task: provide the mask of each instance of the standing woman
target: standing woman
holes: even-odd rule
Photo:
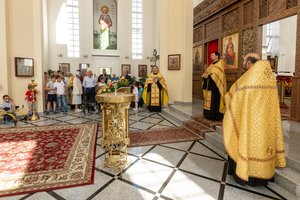
[[[205,118],[212,120],[222,120],[225,110],[225,104],[224,97],[227,90],[226,89],[226,78],[224,70],[224,63],[222,59],[220,59],[220,54],[217,52],[213,52],[211,55],[212,63],[205,71],[203,75],[202,74],[203,82],[203,89],[204,99],[203,114]]]
[[[82,88],[81,79],[80,81],[81,74],[80,70],[77,70],[76,73],[76,75],[73,80],[73,89],[72,93],[73,95],[72,100],[72,104],[75,105],[75,112],[80,112],[83,110],[79,109],[79,105],[83,104],[82,103],[82,96],[83,92]]]

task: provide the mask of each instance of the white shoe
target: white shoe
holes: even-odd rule
[[[80,109],[75,109],[75,112],[82,112],[82,110]]]

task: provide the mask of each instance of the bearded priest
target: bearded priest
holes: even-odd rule
[[[149,111],[152,112],[161,112],[161,107],[164,106],[168,103],[169,98],[168,96],[168,92],[166,82],[159,70],[157,66],[152,67],[152,72],[148,77],[145,83],[144,90],[142,96],[143,99],[145,104],[149,107]]]

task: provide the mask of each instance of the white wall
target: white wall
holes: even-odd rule
[[[160,68],[162,73],[166,79],[169,91],[170,103],[172,103],[176,101],[188,103],[192,102],[192,61],[193,27],[193,4],[192,0],[165,0],[160,2]],[[181,66],[180,70],[168,70],[168,54],[181,54]]]
[[[150,71],[150,60],[146,58],[152,56],[152,52],[154,48],[159,48],[159,39],[156,34],[158,31],[156,12],[157,0],[143,0],[144,11],[143,20],[144,25],[143,29],[144,39],[143,53],[144,58],[141,60],[137,60],[131,59],[131,0],[118,0],[118,20],[117,24],[118,36],[118,51],[111,53],[120,57],[114,57],[92,56],[94,54],[98,52],[93,49],[93,1],[79,0],[79,14],[80,22],[79,20],[80,32],[80,58],[67,58],[67,49],[66,44],[56,44],[56,21],[59,15],[59,12],[65,0],[52,0],[48,2],[48,18],[49,52],[49,60],[47,68],[52,69],[58,69],[58,63],[71,63],[71,72],[75,72],[79,67],[79,63],[89,63],[94,73],[98,75],[100,67],[112,67],[112,73],[121,74],[121,64],[131,64],[131,74],[137,77],[138,73],[138,64],[148,64],[148,74]],[[108,50],[102,54],[109,54],[112,52]],[[61,52],[64,57],[57,57]],[[86,59],[83,55],[89,55]]]
[[[6,94],[9,94],[10,96],[9,89],[9,84],[8,80],[9,76],[8,64],[7,55],[7,45],[6,22],[6,5],[5,0],[0,0],[0,70],[2,75],[3,75],[1,79],[0,80],[0,97],[2,100],[2,96]]]
[[[272,29],[272,48],[271,52],[266,53],[266,51],[263,47],[262,58],[267,60],[267,55],[271,55],[271,57],[278,56],[278,72],[282,71],[291,73],[295,72],[295,67],[296,45],[296,40],[297,20],[297,15],[290,17],[271,23]],[[263,25],[263,46],[267,46],[267,25]]]
[[[296,47],[296,42],[297,22],[297,17],[296,15],[291,17],[280,20],[280,35],[279,42],[280,46],[279,50],[278,67],[278,71],[282,71],[295,72],[295,67]]]
[[[24,99],[27,88],[27,84],[31,82],[33,78],[38,85],[36,88],[38,92],[37,97],[37,111],[39,112],[43,110],[42,86],[43,78],[42,80],[43,54],[43,29],[42,14],[43,0],[1,0],[0,3],[0,41],[1,39],[0,46],[1,73],[0,86],[1,96],[8,93],[14,100],[16,104],[20,106],[24,105],[27,111],[27,103]],[[34,77],[15,77],[15,57],[34,58]]]
[[[205,0],[193,0],[193,7],[195,7],[199,4]]]

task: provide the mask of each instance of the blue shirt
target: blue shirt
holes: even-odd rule
[[[138,92],[138,96],[141,97],[144,89],[143,88],[139,88]]]
[[[92,75],[92,77],[86,76],[85,78],[84,76],[83,84],[82,84],[84,88],[92,88],[96,86],[96,77],[95,79]]]

